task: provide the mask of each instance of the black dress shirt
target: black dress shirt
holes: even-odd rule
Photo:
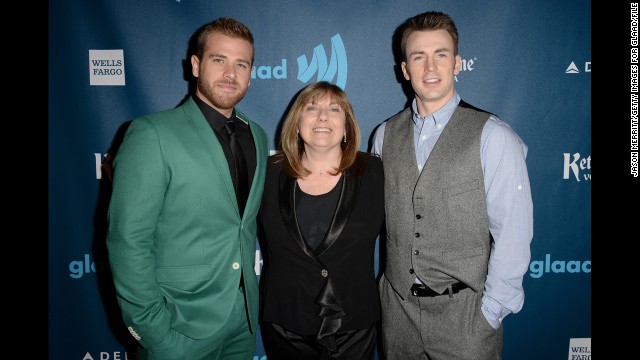
[[[256,164],[256,154],[254,141],[248,123],[236,116],[236,112],[234,108],[231,118],[227,118],[215,109],[207,104],[194,94],[192,97],[202,112],[205,118],[212,128],[221,145],[228,163],[229,168],[233,182],[236,183],[234,167],[234,161],[233,157],[224,125],[226,121],[232,119],[236,125],[236,135],[245,157],[247,163],[248,177],[248,183],[250,188],[254,176]]]

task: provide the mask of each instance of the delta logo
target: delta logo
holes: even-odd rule
[[[577,74],[581,73],[581,71],[574,61],[571,61],[571,62],[564,72],[567,74]],[[591,61],[586,61],[588,62],[584,62],[584,67],[582,67],[582,72],[589,73],[591,72]]]
[[[139,358],[137,352],[122,352],[124,351],[107,352],[101,351],[98,355],[94,356],[88,351],[82,359],[83,360],[138,360]]]

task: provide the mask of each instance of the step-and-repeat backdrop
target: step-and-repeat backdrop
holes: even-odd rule
[[[221,16],[235,17],[249,26],[255,38],[255,67],[247,97],[237,106],[266,129],[275,150],[275,133],[289,103],[304,85],[323,79],[340,85],[352,100],[363,134],[362,150],[366,150],[375,126],[404,108],[411,101],[392,50],[392,34],[405,19],[428,10],[440,10],[452,16],[459,30],[462,69],[454,85],[465,101],[493,112],[512,126],[529,147],[527,162],[532,189],[535,223],[531,262],[524,280],[526,298],[523,310],[504,319],[504,359],[591,359],[591,2],[582,0],[553,1],[495,0],[460,1],[284,0],[259,1],[167,0],[49,0],[49,272],[49,358],[56,360],[103,360],[136,359],[135,342],[121,320],[108,267],[105,243],[106,210],[109,201],[110,181],[101,166],[131,120],[140,115],[175,107],[190,93],[191,70],[187,52],[189,39],[201,25]],[[266,360],[260,336],[254,360]],[[255,271],[260,276],[262,257],[257,251]]]

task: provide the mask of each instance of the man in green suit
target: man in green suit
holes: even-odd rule
[[[113,190],[108,213],[109,225],[107,239],[109,259],[122,316],[131,334],[140,344],[139,358],[159,360],[180,359],[190,360],[205,359],[244,360],[252,358],[255,350],[258,309],[258,285],[254,270],[256,247],[256,218],[262,194],[269,147],[266,132],[234,107],[248,90],[254,58],[254,39],[249,29],[235,19],[220,18],[200,28],[194,55],[191,56],[192,72],[197,79],[197,90],[179,107],[133,119],[114,159]],[[225,126],[228,121],[235,125],[235,134],[246,159],[246,178],[248,189],[235,191],[235,184],[243,175],[236,168]]]

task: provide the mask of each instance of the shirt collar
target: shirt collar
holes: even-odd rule
[[[214,130],[221,131],[223,130],[225,122],[236,117],[236,111],[234,107],[231,117],[228,119],[218,111],[206,103],[202,100],[195,94],[193,94],[193,98],[195,102],[198,106],[207,121],[214,129]]]
[[[454,94],[450,100],[446,103],[439,109],[433,113],[427,115],[423,117],[419,115],[417,107],[417,99],[414,98],[411,105],[413,117],[412,118],[414,125],[424,122],[428,118],[433,117],[435,124],[440,124],[444,127],[448,122],[460,101],[460,97],[458,93],[454,90]]]

